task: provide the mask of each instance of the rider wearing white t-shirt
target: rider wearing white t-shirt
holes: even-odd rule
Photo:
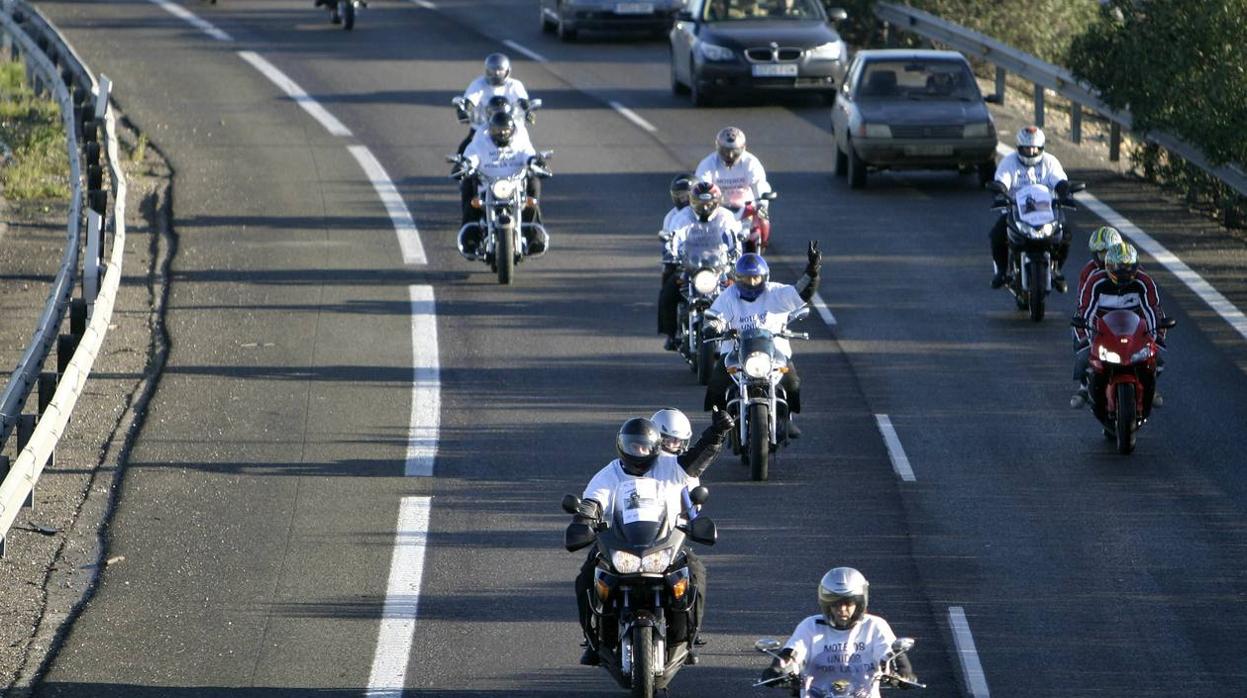
[[[1029,184],[1040,184],[1055,192],[1062,199],[1068,196],[1068,178],[1060,162],[1054,155],[1043,152],[1045,140],[1043,132],[1035,126],[1027,126],[1020,130],[1017,136],[1017,150],[1001,160],[994,175],[995,181],[1003,185],[1009,197],[1019,188]],[[991,284],[991,288],[999,288],[1005,284],[1005,274],[1008,268],[1007,215],[1002,215],[996,222],[989,235],[994,266],[994,274]],[[1062,270],[1068,254],[1073,231],[1068,223],[1063,228],[1063,235],[1055,254],[1056,271],[1053,277],[1053,285],[1060,292],[1065,293],[1067,286]]]
[[[539,156],[530,142],[516,142],[515,137],[516,131],[514,118],[504,113],[497,113],[492,118],[484,139],[475,139],[463,153],[463,161],[468,167],[493,177],[505,176],[527,166],[529,160]],[[474,175],[461,179],[461,201],[463,224],[479,220],[483,214],[482,210],[471,207],[471,202],[478,192],[479,179]],[[530,176],[526,179],[527,195],[539,201],[541,193],[540,177]],[[539,205],[523,211],[523,222],[541,222]]]
[[[639,496],[643,488],[650,498],[666,504],[668,523],[674,525],[674,519],[684,508],[684,491],[691,486],[696,486],[699,477],[718,456],[726,436],[734,426],[734,420],[728,413],[716,410],[712,415],[712,423],[702,434],[697,443],[679,455],[663,453],[661,432],[650,419],[634,418],[624,423],[617,436],[616,445],[619,456],[596,473],[584,490],[580,506],[571,523],[595,525],[602,521],[613,521],[616,505],[613,494],[623,486],[633,487]],[[590,625],[591,613],[587,598],[598,562],[598,551],[593,547],[574,582],[581,625],[589,644],[581,658],[581,664],[596,665],[598,658]],[[685,551],[692,585],[696,592],[693,614],[694,627],[700,627],[706,586],[705,567],[691,549]]]
[[[522,111],[528,111],[528,94],[522,82],[510,76],[511,68],[509,58],[501,53],[494,53],[487,56],[484,63],[484,73],[472,81],[463,93],[462,98],[467,108],[466,117],[470,126],[469,132],[459,147],[457,152],[462,153],[476,132],[486,129],[488,125],[488,115],[485,107],[491,97],[504,96],[514,105]]]
[[[701,161],[695,172],[696,179],[717,185],[723,193],[723,205],[734,211],[748,203],[755,201],[764,214],[769,202],[761,197],[771,191],[764,168],[758,158],[746,151],[746,139],[744,133],[737,127],[726,127],[720,131],[716,138],[716,150]]]

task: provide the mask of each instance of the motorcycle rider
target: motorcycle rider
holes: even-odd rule
[[[769,218],[769,201],[761,197],[772,190],[766,178],[765,169],[758,158],[746,150],[746,137],[743,131],[736,127],[730,126],[719,130],[715,140],[715,151],[706,156],[699,164],[694,174],[697,179],[718,185],[723,194],[723,205],[734,212],[738,211],[748,203],[755,202],[760,219]],[[764,246],[770,241],[764,238],[760,243]]]
[[[470,130],[456,151],[461,154],[471,142],[475,133],[488,127],[484,106],[492,96],[505,96],[531,119],[531,115],[527,114],[529,97],[524,85],[518,79],[511,77],[511,65],[508,57],[501,53],[492,53],[485,58],[483,74],[474,79],[465,90],[462,96],[465,104],[460,114],[470,125]]]
[[[663,265],[662,284],[666,283],[668,277],[677,272],[680,268],[679,261],[670,249],[669,241],[673,230],[678,226],[677,221],[683,219],[682,215],[689,205],[689,198],[693,183],[693,179],[691,175],[681,173],[672,180],[669,190],[674,205],[664,217],[659,236],[663,241]]]
[[[1080,298],[1087,280],[1091,274],[1100,269],[1104,269],[1104,260],[1107,249],[1124,241],[1116,229],[1110,226],[1102,226],[1091,233],[1088,245],[1092,255],[1080,272],[1077,288]]]
[[[775,332],[783,329],[789,314],[805,305],[817,291],[822,260],[817,241],[810,241],[807,253],[807,265],[802,276],[794,286],[769,281],[769,266],[760,254],[748,253],[741,256],[735,265],[735,283],[718,296],[707,313],[707,335],[713,338],[727,329],[746,329],[752,327],[762,327]],[[799,438],[801,434],[795,423],[794,415],[801,411],[800,380],[788,340],[777,336],[774,347],[787,358],[789,370],[779,382],[786,393],[789,410],[786,427],[788,438]],[[726,392],[733,385],[726,370],[725,360],[731,349],[728,342],[720,342],[720,356],[708,380],[704,409],[726,409]]]
[[[997,168],[993,179],[1004,186],[1008,196],[1015,189],[1026,184],[1042,184],[1053,190],[1061,201],[1067,200],[1069,193],[1068,178],[1060,162],[1054,155],[1044,152],[1045,139],[1044,132],[1034,125],[1020,129],[1016,138],[1017,150],[1002,159]],[[997,289],[1005,284],[1008,265],[1007,215],[1003,213],[989,233],[994,270],[990,288]],[[1063,226],[1063,234],[1054,255],[1056,266],[1052,281],[1055,289],[1062,293],[1067,292],[1067,284],[1062,270],[1068,254],[1073,231],[1068,223]]]
[[[577,514],[573,516],[572,524],[593,524],[613,520],[614,506],[612,496],[620,482],[631,479],[652,478],[666,484],[665,493],[669,498],[667,505],[669,514],[673,516],[684,508],[682,493],[692,477],[694,482],[718,457],[724,440],[736,423],[728,412],[716,410],[711,414],[711,424],[692,447],[677,455],[663,452],[661,432],[650,419],[634,418],[625,421],[617,434],[616,445],[618,457],[597,472],[585,488]],[[592,547],[574,583],[580,622],[586,641],[586,647],[580,659],[580,664],[593,666],[600,662],[590,623],[591,612],[587,595],[590,591],[597,562],[597,549]],[[692,587],[698,596],[693,609],[693,624],[699,628],[701,623],[706,585],[706,574],[704,565],[691,549],[685,548]]]
[[[761,676],[763,681],[787,675],[806,676],[801,695],[806,696],[810,688],[821,689],[831,696],[833,682],[846,681],[853,687],[863,687],[889,655],[896,636],[885,619],[868,613],[869,583],[858,570],[850,567],[836,567],[826,572],[819,584],[818,601],[821,613],[810,616],[800,622],[777,657]],[[905,680],[917,682],[907,654],[894,658],[895,673]],[[870,695],[874,698],[880,697],[879,683],[873,683]]]
[[[511,116],[515,127],[515,131],[512,140],[512,147],[520,149],[533,148],[526,125],[522,119],[517,118],[517,109],[505,95],[496,95],[487,101],[484,110],[484,123],[488,124],[496,113],[502,112]],[[477,131],[472,137],[472,140],[468,147],[472,147],[476,142],[488,140],[490,136],[488,128]]]
[[[460,164],[454,175],[460,177],[461,201],[463,224],[480,220],[484,212],[472,207],[471,202],[478,192],[480,182],[478,174],[463,176],[466,171],[475,170],[494,176],[505,176],[527,165],[529,161],[535,159],[538,165],[545,165],[531,143],[514,144],[515,120],[507,113],[501,112],[492,116],[488,129],[488,138],[473,142],[464,153]],[[526,178],[527,195],[539,202],[541,192],[540,177],[530,176]],[[526,206],[521,216],[524,222],[541,222],[539,203],[530,208]],[[537,238],[529,240],[531,255],[544,250],[543,241]],[[477,231],[478,239],[468,247],[474,247],[479,241],[480,231]]]
[[[338,8],[338,0],[314,0],[314,7],[328,7],[331,12],[331,22],[334,24],[340,24],[342,20]],[[358,3],[361,7],[367,7],[367,3],[363,0],[359,0]],[[216,1],[212,0],[214,4]]]
[[[1069,402],[1072,408],[1078,408],[1089,402],[1087,383],[1090,348],[1090,333],[1100,315],[1112,310],[1123,309],[1131,310],[1143,318],[1149,331],[1153,333],[1159,352],[1157,356],[1158,374],[1162,371],[1167,350],[1165,339],[1166,330],[1158,328],[1158,318],[1164,317],[1156,284],[1150,276],[1139,268],[1137,251],[1132,244],[1122,242],[1110,247],[1105,254],[1104,268],[1093,272],[1086,281],[1080,294],[1077,316],[1081,316],[1088,325],[1087,329],[1075,328],[1076,349],[1074,379],[1081,384]],[[1152,405],[1157,408],[1164,403],[1157,388],[1154,392]]]
[[[733,262],[740,254],[739,238],[741,234],[741,224],[732,214],[720,206],[722,197],[717,185],[700,181],[693,185],[689,198],[690,204],[683,216],[678,216],[664,255],[673,259],[678,270],[686,255],[699,255],[706,251],[720,252]],[[672,352],[679,347],[676,339],[680,274],[666,275],[660,294],[658,310],[659,332],[666,335],[664,349]]]

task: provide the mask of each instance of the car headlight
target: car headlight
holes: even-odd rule
[[[843,41],[836,41],[823,44],[815,47],[809,50],[809,57],[820,60],[838,60],[844,53],[844,45]]]
[[[702,269],[698,271],[693,277],[692,282],[694,289],[699,293],[704,295],[709,293],[714,290],[718,283],[719,278],[717,274],[711,271]]]
[[[885,124],[875,124],[863,123],[859,130],[859,135],[869,138],[891,138],[892,134],[889,126]]]
[[[704,42],[698,43],[698,49],[702,57],[708,61],[730,61],[734,59],[735,54],[731,49],[721,46]]]
[[[771,371],[772,363],[771,357],[766,352],[754,352],[747,357],[743,364],[743,369],[746,375],[751,378],[759,379],[768,377]]]
[[[623,574],[633,574],[639,572],[641,568],[641,558],[625,551],[614,551],[611,556],[612,564],[616,571]]]
[[[495,198],[504,199],[508,199],[514,194],[516,186],[515,182],[511,180],[497,180],[491,186],[491,192]]]
[[[1131,356],[1130,361],[1132,364],[1145,361],[1150,358],[1152,354],[1152,350],[1150,346],[1145,346],[1137,351]]]
[[[981,123],[965,124],[963,134],[963,138],[984,138],[990,136],[990,125],[985,122]]]
[[[1100,360],[1110,363],[1118,364],[1122,364],[1121,356],[1116,352],[1108,350],[1101,344],[1098,348],[1098,356]]]
[[[675,549],[667,548],[647,555],[641,560],[641,570],[646,573],[663,573],[670,566]]]

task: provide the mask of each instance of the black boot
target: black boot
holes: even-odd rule
[[[600,659],[595,649],[594,649],[586,643],[585,647],[579,660],[579,664],[587,666],[598,666],[600,663]]]

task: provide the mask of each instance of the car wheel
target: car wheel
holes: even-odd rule
[[[832,172],[835,177],[845,177],[847,173],[848,160],[846,155],[839,145],[833,129],[833,155]]]
[[[977,177],[980,188],[994,180],[995,172],[997,166],[994,160],[990,160],[979,164],[977,167]]]
[[[851,140],[846,142],[847,178],[852,189],[861,189],[865,188],[866,182],[866,163],[855,153]]]
[[[694,69],[690,67],[690,72],[689,88],[691,95],[692,102],[695,107],[705,107],[710,106],[712,97],[709,91],[703,88]],[[690,66],[692,63],[690,58]]]
[[[554,33],[556,26],[555,22],[551,21],[546,14],[545,8],[539,5],[539,16],[541,32],[548,34]]]
[[[671,88],[674,95],[683,95],[688,93],[688,87],[679,81],[674,52],[672,52],[670,58]]]
[[[557,33],[560,40],[564,42],[571,42],[575,41],[577,34],[576,28],[567,21],[563,16],[563,11],[560,7],[557,25]]]

